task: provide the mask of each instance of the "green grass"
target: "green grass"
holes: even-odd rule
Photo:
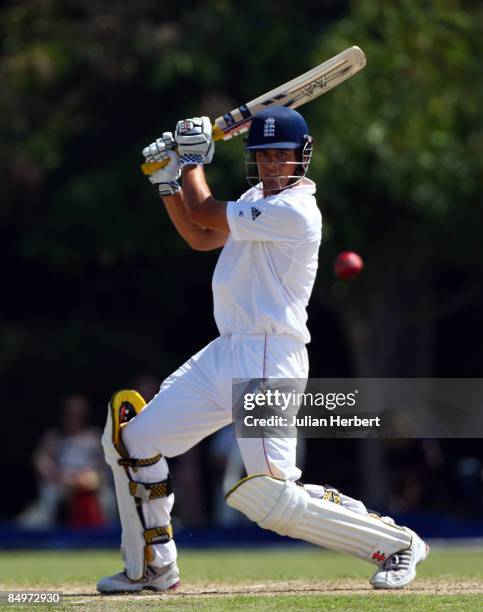
[[[428,610],[483,610],[483,549],[435,549],[418,570],[418,577],[408,590],[396,592],[374,592],[366,583],[374,567],[358,560],[312,548],[282,548],[265,550],[180,551],[179,562],[184,589],[176,594],[164,595],[146,593],[141,596],[121,596],[101,597],[95,594],[95,583],[98,578],[118,571],[122,565],[116,552],[13,552],[0,554],[0,589],[59,589],[66,593],[63,609],[97,611],[170,610],[338,610],[362,612],[366,610],[396,610],[410,607],[411,611]],[[34,610],[59,610],[58,606],[34,605]],[[0,610],[26,609],[26,607],[3,606]]]

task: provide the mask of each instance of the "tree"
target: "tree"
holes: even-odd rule
[[[307,110],[315,127],[319,153],[315,156],[313,168],[321,193],[322,208],[326,213],[326,232],[331,251],[343,248],[359,249],[366,257],[366,272],[358,285],[342,291],[347,297],[330,297],[332,305],[340,308],[360,376],[430,375],[435,369],[434,331],[439,315],[475,296],[483,252],[479,229],[483,220],[479,193],[483,164],[483,102],[480,61],[483,43],[477,24],[482,22],[482,7],[475,3],[436,0],[422,3],[353,2],[351,13],[339,22],[318,42],[315,58],[328,57],[357,41],[366,53],[369,63],[361,74]],[[458,287],[442,287],[441,277],[457,268],[462,277]]]

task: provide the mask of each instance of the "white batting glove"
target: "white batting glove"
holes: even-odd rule
[[[210,119],[205,116],[179,121],[176,126],[175,135],[175,141],[178,148],[178,152],[181,166],[188,164],[209,164],[212,160],[214,152],[215,146],[212,136],[212,128]]]
[[[174,149],[176,146],[172,132],[164,132],[161,138],[159,138],[148,146],[143,149],[142,153],[148,163],[159,162],[166,158],[168,151]]]
[[[150,182],[158,185],[160,196],[164,196],[173,195],[180,190],[180,186],[177,180],[180,177],[181,171],[178,154],[174,151],[170,150],[166,154],[164,159],[168,161],[167,165],[163,168],[156,171],[152,174],[149,177]]]
[[[150,183],[158,185],[160,196],[174,195],[181,188],[177,180],[181,173],[178,154],[172,149],[176,146],[171,132],[165,132],[162,136],[143,150],[143,154],[147,162],[151,163],[156,162],[166,162],[165,166],[148,176]]]

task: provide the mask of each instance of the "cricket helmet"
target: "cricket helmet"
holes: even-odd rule
[[[300,113],[292,109],[282,106],[275,106],[259,112],[252,119],[245,148],[248,150],[267,149],[271,148],[280,149],[295,149],[302,148],[310,138],[309,129],[305,120]]]
[[[247,182],[253,187],[260,189],[264,188],[259,172],[259,165],[267,162],[256,162],[256,151],[267,149],[276,149],[295,150],[297,161],[288,161],[283,163],[292,165],[292,170],[289,176],[280,173],[278,184],[281,189],[294,186],[303,179],[307,171],[311,158],[313,146],[313,139],[310,134],[308,126],[301,114],[294,110],[283,106],[275,106],[259,112],[253,117],[245,144],[246,156],[245,161]]]

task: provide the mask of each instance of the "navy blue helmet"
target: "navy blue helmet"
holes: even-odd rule
[[[250,150],[274,148],[283,149],[294,149],[303,148],[310,138],[309,129],[305,120],[300,113],[292,109],[281,106],[275,106],[259,112],[252,119],[246,143],[246,149]]]

